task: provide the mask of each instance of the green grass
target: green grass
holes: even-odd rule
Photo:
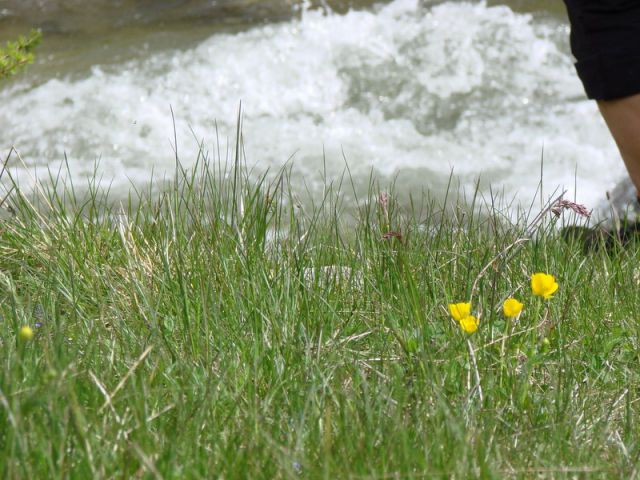
[[[535,225],[530,240],[500,256],[513,243],[526,236],[526,215],[514,224],[492,203],[458,201],[452,192],[446,204],[423,198],[406,207],[398,204],[391,193],[386,211],[374,189],[351,210],[341,202],[342,194],[331,189],[313,205],[298,205],[288,190],[286,171],[277,181],[249,180],[238,170],[222,171],[204,161],[190,173],[178,168],[177,181],[132,194],[123,209],[92,184],[84,194],[55,181],[31,195],[14,190],[6,201],[13,213],[0,224],[0,473],[3,478],[305,478],[411,479],[416,478],[631,478],[638,475],[640,374],[638,250],[635,245],[614,254],[599,250],[588,255],[559,239],[551,215]],[[448,302],[469,301],[474,283],[473,312],[482,318],[477,334],[465,335],[446,312]],[[549,302],[531,296],[528,278],[537,270],[554,274],[561,287]],[[525,311],[516,323],[505,322],[500,303],[512,294],[525,303]],[[32,325],[37,334],[31,342],[19,341],[17,333],[22,325]],[[403,236],[382,239],[391,230]]]

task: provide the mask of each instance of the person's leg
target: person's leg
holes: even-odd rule
[[[640,192],[640,94],[614,100],[600,100],[597,102],[600,110],[616,142],[629,174],[638,192]]]

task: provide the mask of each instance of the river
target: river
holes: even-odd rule
[[[187,166],[196,161],[199,141],[214,158],[232,144],[238,106],[242,100],[246,162],[255,172],[274,171],[289,163],[301,190],[319,190],[325,168],[329,178],[338,178],[345,168],[345,158],[356,184],[366,184],[372,171],[383,183],[395,178],[398,191],[442,193],[453,171],[455,184],[471,190],[479,178],[483,193],[500,192],[520,206],[529,204],[538,186],[542,156],[545,195],[559,188],[591,207],[625,174],[621,161],[593,102],[587,100],[576,77],[568,47],[568,26],[560,0],[520,0],[480,2],[396,0],[383,2],[331,0],[302,3],[291,0],[0,0],[0,42],[36,26],[45,33],[36,63],[13,80],[0,84],[0,155],[15,145],[25,164],[11,163],[22,182],[60,168],[66,156],[75,181],[97,174],[115,190],[126,191],[131,186],[172,171],[174,159],[171,108],[175,114],[180,160]]]

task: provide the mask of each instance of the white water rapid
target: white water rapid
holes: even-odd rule
[[[310,186],[321,179],[324,152],[329,176],[338,177],[344,169],[343,151],[353,176],[366,181],[371,171],[384,181],[397,175],[396,189],[441,191],[451,172],[462,186],[472,190],[476,179],[524,205],[531,201],[539,182],[541,157],[544,148],[544,193],[567,188],[569,195],[592,208],[624,173],[623,165],[593,102],[587,101],[574,71],[568,48],[568,26],[551,16],[515,13],[506,6],[488,6],[483,2],[447,2],[429,6],[413,0],[397,0],[373,9],[353,11],[343,15],[311,11],[289,21],[256,26],[237,34],[217,33],[190,49],[167,49],[117,65],[95,66],[83,75],[49,79],[36,85],[17,81],[0,91],[0,153],[15,145],[27,167],[12,163],[22,181],[60,167],[66,152],[75,182],[92,175],[97,160],[99,176],[117,190],[149,180],[152,170],[156,176],[171,175],[174,163],[171,107],[175,113],[180,160],[188,167],[197,157],[197,139],[203,139],[210,153],[217,152],[214,122],[218,122],[223,159],[227,141],[232,146],[239,101],[243,103],[245,151],[248,165],[258,172],[277,170],[291,158],[294,172]]]

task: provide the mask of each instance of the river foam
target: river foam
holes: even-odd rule
[[[203,139],[210,152],[216,152],[214,122],[218,125],[224,155],[227,138],[232,145],[239,100],[243,103],[245,150],[248,164],[257,171],[274,170],[290,160],[301,179],[319,179],[323,167],[333,178],[343,172],[345,155],[353,177],[367,179],[371,171],[383,179],[398,176],[397,189],[413,191],[442,189],[452,172],[463,187],[472,188],[477,180],[526,205],[536,192],[543,148],[545,193],[560,187],[588,205],[594,205],[625,171],[594,104],[585,99],[566,47],[567,27],[552,19],[514,13],[507,7],[477,3],[445,2],[431,7],[412,0],[397,0],[371,11],[352,11],[344,15],[307,11],[298,20],[256,27],[238,34],[218,34],[185,51],[166,51],[113,67],[94,66],[83,78],[53,79],[35,87],[17,84],[0,92],[0,149],[16,145],[30,172],[42,176],[47,168],[58,169],[66,154],[75,179],[92,175],[97,160],[100,177],[117,189],[149,180],[151,170],[160,175],[173,169],[171,106],[175,113],[180,158],[187,167],[197,157],[197,139]],[[17,173],[27,180],[24,168]]]

